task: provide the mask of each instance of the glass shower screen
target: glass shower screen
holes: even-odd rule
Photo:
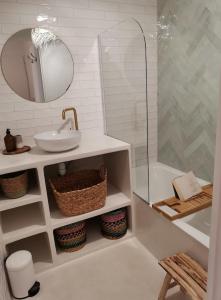
[[[99,35],[100,58],[103,97],[103,102],[105,126],[106,135],[113,137],[131,144],[132,148],[132,159],[134,192],[146,201],[148,201],[148,149],[147,140],[148,126],[147,117],[148,113],[147,106],[147,70],[146,41],[141,26],[136,20],[132,19],[120,23]]]

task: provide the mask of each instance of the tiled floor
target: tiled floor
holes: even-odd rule
[[[157,300],[160,287],[164,276],[164,272],[158,265],[154,257],[134,238],[117,245],[100,251],[59,267],[55,270],[51,270],[43,274],[39,278],[42,286],[40,295],[35,299],[38,300],[100,300]],[[169,300],[182,300],[190,299],[178,294],[166,297]]]

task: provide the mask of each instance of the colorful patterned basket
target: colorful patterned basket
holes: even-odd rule
[[[127,213],[126,208],[122,208],[105,214],[101,216],[101,231],[104,237],[108,238],[109,239],[118,239],[122,237],[126,234],[128,226],[127,223]]]
[[[63,215],[68,216],[73,216],[82,214],[104,207],[107,193],[107,173],[106,169],[102,167],[100,170],[86,170],[80,171],[62,176],[61,177],[49,180],[55,199],[57,203],[58,207]]]
[[[54,233],[56,242],[60,249],[61,249],[66,252],[73,252],[79,250],[84,247],[84,246],[86,242],[86,221],[76,223],[72,224],[56,229]]]
[[[21,172],[17,172],[4,175],[1,176],[0,179],[1,188],[6,197],[13,199],[22,197],[23,196],[27,193],[28,187],[28,172],[26,171],[19,171]]]

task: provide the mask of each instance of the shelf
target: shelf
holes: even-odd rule
[[[35,187],[31,189],[30,189],[26,195],[22,197],[15,199],[11,199],[5,198],[1,193],[0,198],[0,212],[22,206],[34,203],[41,201],[41,197],[40,193],[39,188]]]
[[[73,252],[65,252],[57,248],[57,263],[60,264],[64,263],[67,261],[73,260],[98,250],[101,250],[105,248],[110,246],[114,246],[123,241],[133,236],[129,228],[125,236],[117,240],[110,240],[103,237],[100,231],[99,224],[98,220],[95,220],[88,224],[87,229],[87,241],[85,246],[81,249],[77,251]]]
[[[23,238],[29,237],[37,234],[46,231],[46,226],[40,225],[31,225],[24,228],[15,230],[14,231],[3,234],[3,240],[5,244],[8,244],[15,241],[19,240]]]
[[[126,196],[114,187],[112,186],[108,186],[108,195],[107,197],[105,206],[102,208],[88,213],[76,216],[71,217],[67,217],[63,216],[57,208],[51,211],[51,222],[53,229],[59,228],[59,227],[73,223],[75,223],[79,221],[92,218],[103,214],[114,210],[123,207],[130,206],[131,204],[131,200]]]
[[[1,212],[2,231],[3,235],[3,241],[7,244],[29,236],[37,234],[42,232],[46,230],[46,226],[44,220],[43,212],[41,203],[32,203],[34,204],[27,205],[23,207],[19,207]]]
[[[10,199],[5,196],[1,190],[0,194],[0,212],[11,209],[15,208],[34,203],[38,202],[42,200],[39,185],[39,179],[38,172],[36,168],[31,168],[33,169],[27,169],[28,177],[28,191],[26,195],[22,197],[14,199]]]
[[[23,250],[27,250],[31,252],[32,254],[34,265],[35,270],[37,273],[45,270],[51,267],[52,267],[52,260],[49,242],[48,237],[46,232],[44,232],[39,234],[11,243],[6,246],[7,254],[10,254],[16,251]]]

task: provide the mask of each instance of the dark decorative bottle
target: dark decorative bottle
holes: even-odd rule
[[[7,129],[6,132],[6,136],[4,137],[4,141],[6,149],[7,152],[11,152],[16,150],[16,139],[12,134],[11,136],[10,129]]]

